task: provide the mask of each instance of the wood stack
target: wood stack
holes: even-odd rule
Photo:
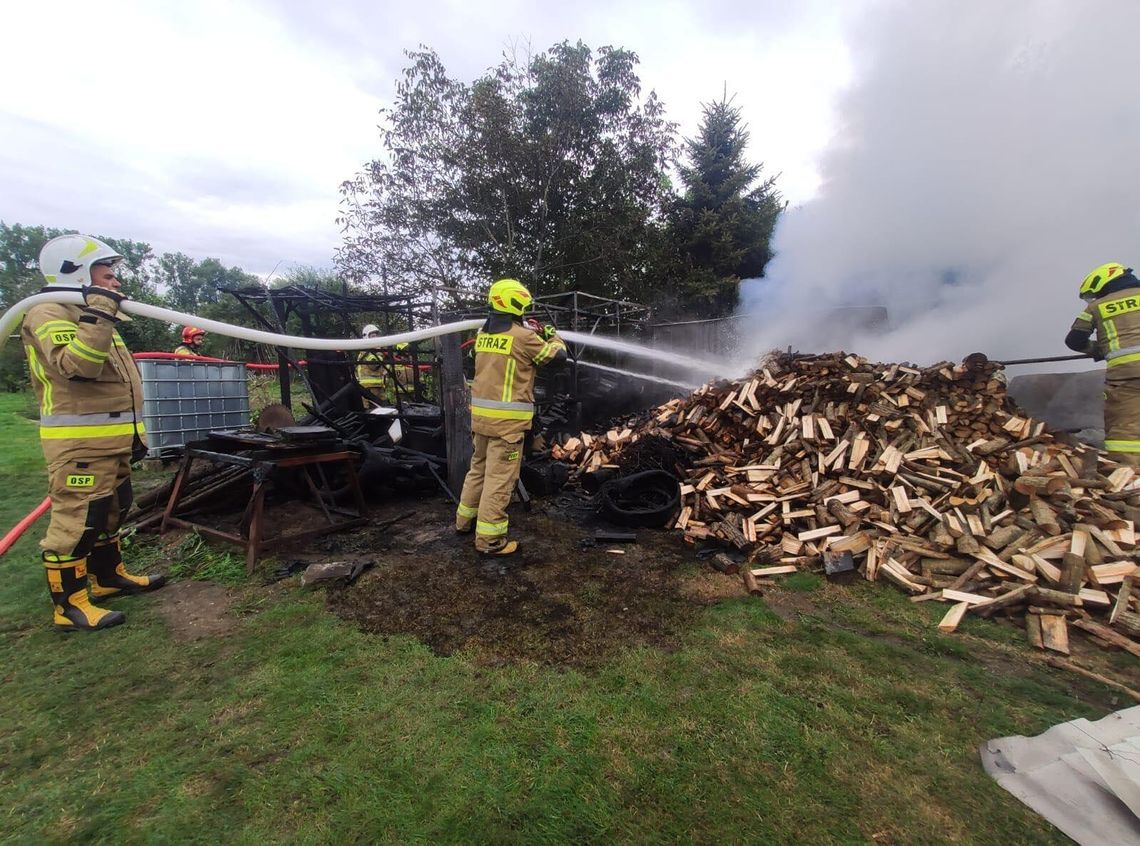
[[[1024,621],[1032,643],[1065,654],[1070,624],[1102,644],[1140,653],[1140,591],[1131,592],[1135,550],[1134,507],[1140,505],[1140,482],[1132,468],[1114,463],[1102,452],[1047,431],[1045,425],[1020,413],[1007,397],[998,366],[977,355],[958,365],[944,363],[925,368],[872,362],[842,353],[814,356],[776,355],[747,379],[712,383],[602,434],[581,433],[552,448],[553,456],[576,463],[579,473],[620,466],[623,449],[647,435],[660,435],[684,451],[682,506],[674,524],[689,541],[714,540],[751,554],[743,570],[747,581],[819,566],[823,554],[851,553],[866,580],[889,581],[918,600],[952,604],[938,628],[953,632],[966,614],[1016,616]]]

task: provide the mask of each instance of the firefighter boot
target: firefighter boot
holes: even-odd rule
[[[167,583],[164,575],[139,576],[129,573],[122,562],[120,540],[117,536],[109,540],[97,543],[92,549],[87,560],[87,564],[91,583],[91,595],[97,599],[139,593],[158,589]]]
[[[78,631],[90,632],[111,627],[125,622],[125,616],[120,612],[100,608],[92,604],[88,596],[88,577],[85,558],[66,561],[50,561],[45,558],[44,562],[50,593],[54,606],[54,626],[56,630],[65,632]]]
[[[480,554],[486,556],[508,556],[513,554],[519,550],[519,542],[513,540],[509,540],[498,546],[484,549],[482,548],[476,549]]]

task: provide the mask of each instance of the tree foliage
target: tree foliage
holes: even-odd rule
[[[198,261],[180,252],[163,254],[157,261],[152,273],[153,280],[165,293],[169,307],[182,311],[199,314],[219,301],[219,289],[238,288],[259,283],[259,279],[237,267],[226,268],[217,258],[208,258]]]
[[[649,282],[660,278],[664,244],[660,229],[669,196],[664,174],[674,159],[674,128],[664,117],[663,106],[652,92],[642,98],[636,53],[606,46],[595,52],[584,44],[563,42],[538,55],[507,54],[500,64],[469,85],[450,79],[437,54],[425,48],[408,54],[411,62],[398,86],[394,107],[382,113],[384,158],[371,162],[357,178],[343,185],[344,244],[336,256],[342,273],[354,281],[376,281],[385,291],[418,294],[429,288],[483,288],[490,279],[513,274],[541,293],[573,288],[605,296],[641,296]]]
[[[729,314],[737,304],[739,280],[760,277],[772,255],[770,245],[773,229],[784,206],[772,176],[761,181],[763,165],[746,160],[749,133],[738,108],[726,96],[719,101],[703,104],[703,119],[695,137],[685,141],[685,161],[679,169],[684,192],[672,209],[669,238],[676,248],[680,264],[675,302],[670,304],[675,310],[711,316]]]
[[[231,298],[219,298],[218,289],[261,284],[259,278],[236,267],[227,268],[215,258],[196,260],[181,253],[167,253],[155,257],[150,244],[126,239],[95,235],[125,257],[118,268],[123,290],[131,299],[239,324],[249,324],[249,319]],[[76,230],[0,222],[0,309],[6,309],[18,301],[39,291],[45,284],[37,261],[42,247],[50,239]],[[120,323],[117,328],[130,349],[137,351],[171,351],[178,340],[181,327],[167,325],[155,320],[133,320]],[[19,391],[27,382],[24,354],[18,343],[8,343],[0,357],[0,388]],[[224,339],[208,337],[204,351],[207,355],[221,353],[226,347]]]

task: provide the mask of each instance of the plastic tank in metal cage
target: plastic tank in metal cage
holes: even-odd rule
[[[164,358],[146,358],[145,354],[137,358],[143,386],[143,415],[148,441],[148,457],[163,458],[177,454],[186,443],[205,438],[210,430],[229,429],[250,425],[250,414],[246,367],[243,363]]]

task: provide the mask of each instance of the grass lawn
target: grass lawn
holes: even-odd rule
[[[466,651],[440,658],[412,637],[368,635],[327,611],[323,593],[302,592],[294,579],[270,589],[246,582],[228,587],[236,620],[219,636],[182,640],[161,611],[162,594],[114,601],[129,617],[127,625],[91,636],[55,634],[38,557],[39,525],[0,564],[0,840],[13,843],[677,842],[822,843],[1064,843],[1068,841],[983,774],[975,747],[992,736],[1038,733],[1056,722],[1083,716],[1094,719],[1127,704],[1104,686],[1045,667],[1026,652],[1020,630],[969,619],[958,636],[942,636],[932,626],[944,609],[911,604],[891,588],[863,583],[841,588],[807,576],[787,584],[780,609],[746,596],[704,607],[675,650],[636,647],[589,671],[520,663],[485,664]],[[0,525],[5,530],[44,497],[46,482],[26,396],[1,394]],[[1120,673],[1135,673],[1135,662],[1112,656]],[[214,575],[233,582],[223,565]]]

